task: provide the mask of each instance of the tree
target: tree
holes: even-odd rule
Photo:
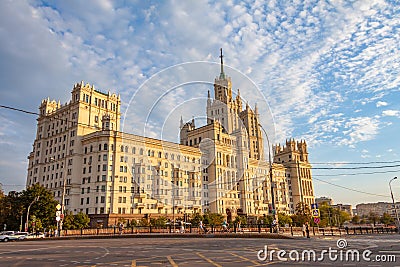
[[[283,227],[283,226],[287,225],[285,224],[291,225],[293,221],[291,217],[288,215],[282,213],[278,213],[278,221],[279,225]]]
[[[204,220],[203,216],[201,214],[197,213],[195,213],[192,217],[192,219],[190,221],[192,225],[197,226],[199,225],[199,222]]]
[[[368,218],[368,219],[371,224],[372,222],[374,226],[375,226],[377,222],[378,222],[380,218],[379,215],[375,214],[377,213],[371,212],[370,211]]]
[[[216,213],[211,213],[207,212],[209,213],[204,214],[204,223],[212,225],[221,225],[224,219],[224,216],[220,214]]]
[[[21,219],[24,214],[24,204],[21,198],[21,192],[11,191],[5,197],[1,199],[0,212],[0,221],[2,230],[19,230],[21,226]]]
[[[68,230],[81,229],[88,227],[90,222],[90,218],[85,214],[81,212],[77,214],[73,215],[72,212],[68,211],[65,214],[63,222],[63,228]]]
[[[351,220],[352,223],[355,224],[359,224],[361,219],[360,216],[356,215],[355,214]]]
[[[247,219],[246,217],[242,215],[237,215],[239,216],[236,216],[234,221],[235,223],[239,223],[240,221],[241,225],[246,225],[247,223]]]
[[[155,218],[151,218],[150,220],[150,224],[153,226],[165,226],[167,221],[167,218],[162,216],[161,217]]]
[[[64,216],[63,223],[63,228],[69,230],[75,229],[74,226],[74,216],[71,211],[66,211]]]
[[[300,202],[296,205],[295,210],[295,214],[291,216],[292,219],[294,224],[297,226],[301,226],[307,222],[310,222],[311,218],[311,212],[309,207],[308,204],[301,202]]]
[[[81,229],[89,227],[90,219],[87,214],[85,214],[81,212],[78,212],[80,213],[74,215],[74,221],[75,229]]]
[[[47,189],[43,186],[38,184],[35,184],[22,191],[21,195],[22,203],[24,204],[25,212],[26,214],[26,210],[31,203],[33,203],[30,209],[30,217],[33,216],[40,219],[44,228],[50,228],[56,225],[55,216],[56,206],[58,203],[54,198],[53,194]],[[35,197],[39,197],[38,201],[34,201]]]
[[[380,219],[380,222],[386,225],[388,225],[394,223],[394,218],[393,218],[387,213],[383,213],[383,214]]]

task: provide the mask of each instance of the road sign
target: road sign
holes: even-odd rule
[[[312,205],[311,203],[311,209],[318,209],[318,204],[317,203],[313,203]]]
[[[61,215],[61,211],[59,210],[57,211],[56,212],[56,217],[60,217]]]
[[[56,209],[59,210],[61,209],[61,205],[59,204],[57,204]]]
[[[312,216],[315,218],[320,217],[320,213],[319,209],[313,209],[312,212]]]
[[[60,214],[60,218],[63,219],[64,219],[64,214]]]
[[[61,218],[58,216],[56,218],[57,223],[59,221],[60,221]]]
[[[314,219],[314,223],[319,224],[320,223],[320,219],[321,218],[317,217],[315,218]]]

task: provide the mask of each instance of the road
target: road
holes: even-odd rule
[[[346,236],[347,247],[338,249],[337,244],[338,237],[315,238],[275,239],[245,238],[125,238],[62,240],[50,240],[0,243],[0,266],[28,266],[32,267],[63,266],[127,266],[131,267],[138,266],[200,266],[280,266],[383,266],[400,266],[400,235]],[[346,251],[356,249],[360,252],[360,261],[356,262],[349,256],[347,262],[345,258]],[[300,259],[304,250],[315,250],[317,260]],[[338,252],[331,254],[332,258],[325,254],[323,260],[319,260],[322,250],[329,250],[329,248],[338,250]],[[389,262],[384,263],[375,261],[377,255],[390,261],[389,254],[396,257]],[[367,261],[362,258],[362,252],[368,250],[372,251]],[[280,260],[277,255],[279,250],[283,250],[286,254],[280,253]],[[299,260],[296,261],[296,252],[299,253]],[[342,260],[340,260],[340,251],[342,251]],[[264,259],[266,249],[268,256]],[[336,254],[338,259],[332,260]]]

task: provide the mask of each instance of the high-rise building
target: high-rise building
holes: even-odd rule
[[[165,216],[172,218],[194,213],[217,212],[225,215],[229,220],[238,214],[257,217],[276,212],[293,213],[298,202],[314,203],[314,193],[306,142],[287,141],[284,147],[278,145],[273,148],[274,162],[265,161],[263,137],[257,107],[253,111],[247,103],[243,109],[240,92],[233,96],[231,78],[224,72],[221,49],[221,71],[214,83],[214,99],[208,91],[206,126],[196,127],[194,119],[188,122],[181,121],[180,144],[126,133],[120,132],[120,97],[115,94],[101,92],[88,84],[78,83],[73,88],[71,101],[63,105],[56,101],[42,100],[33,149],[29,156],[27,187],[37,182],[51,190],[65,209],[74,213],[83,212],[91,217],[93,225],[109,225],[121,218],[129,220],[152,216]]]

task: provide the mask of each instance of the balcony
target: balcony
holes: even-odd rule
[[[138,208],[144,208],[145,206],[145,204],[143,203],[135,203],[135,207]]]
[[[146,198],[146,193],[142,192],[140,193],[134,193],[134,198]]]

